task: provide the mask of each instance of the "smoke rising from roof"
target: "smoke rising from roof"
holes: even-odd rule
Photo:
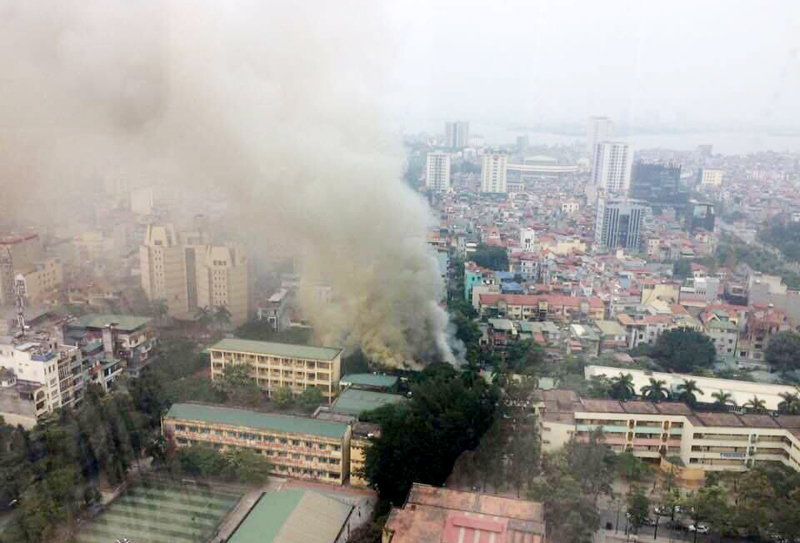
[[[382,92],[384,66],[391,62],[391,41],[379,6],[372,2],[210,1],[6,0],[0,8],[0,176],[7,199],[16,210],[30,212],[37,194],[50,197],[116,177],[132,185],[169,184],[188,192],[212,184],[224,190],[241,228],[256,249],[262,241],[283,239],[297,248],[305,284],[301,294],[304,310],[325,342],[362,347],[370,356],[401,363],[436,355],[453,362],[447,338],[448,317],[438,304],[444,290],[437,263],[425,244],[425,232],[432,219],[426,203],[401,181],[402,153],[396,141],[388,137],[374,97]],[[308,287],[320,281],[333,287],[333,304],[320,303]]]

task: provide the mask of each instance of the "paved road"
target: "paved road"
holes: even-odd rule
[[[694,543],[694,534],[681,530],[674,530],[666,527],[669,517],[661,517],[659,521],[658,534],[658,539],[667,538],[673,541],[684,541],[688,543]],[[624,509],[619,512],[619,523],[617,527],[616,523],[617,519],[617,514],[616,510],[601,510],[601,525],[604,529],[610,521],[613,530],[616,526],[618,533],[624,533],[626,526],[625,510]],[[639,543],[645,543],[649,540],[654,539],[655,532],[655,528],[651,526],[643,526],[639,528],[638,537]],[[707,536],[698,533],[697,539],[698,543],[706,543]]]

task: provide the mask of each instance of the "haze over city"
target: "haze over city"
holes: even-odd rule
[[[800,543],[800,101],[800,5],[795,2],[633,1],[379,2],[111,0],[0,0],[0,543],[623,543],[652,538],[655,543]]]

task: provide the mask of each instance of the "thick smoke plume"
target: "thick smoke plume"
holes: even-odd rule
[[[121,178],[131,186],[160,184],[178,187],[188,198],[205,186],[219,186],[253,245],[279,242],[297,249],[305,285],[324,282],[333,288],[333,304],[319,303],[307,287],[302,294],[304,309],[325,342],[363,348],[370,355],[385,362],[410,363],[437,356],[454,361],[447,339],[448,317],[438,304],[444,289],[436,261],[426,248],[425,233],[431,219],[427,204],[401,182],[402,153],[396,141],[388,136],[375,96],[381,96],[384,70],[392,62],[390,33],[376,2],[212,1],[147,0],[4,0],[0,5],[0,180],[7,206],[21,212],[54,212],[37,206],[47,198]]]

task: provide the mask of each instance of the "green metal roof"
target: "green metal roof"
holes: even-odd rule
[[[263,494],[228,540],[228,543],[332,543],[340,533],[352,509],[352,506],[310,490],[294,489],[287,489],[276,492]]]
[[[346,374],[340,381],[347,384],[357,385],[386,388],[390,388],[396,384],[398,380],[398,376],[386,375],[379,375],[367,373],[362,373],[358,374]]]
[[[324,360],[333,360],[341,351],[341,349],[322,347],[267,342],[250,340],[226,338],[213,345],[208,349],[214,349],[243,352],[284,357],[305,359]]]
[[[121,331],[132,331],[146,325],[151,322],[152,318],[126,315],[106,314],[90,314],[79,318],[77,323],[69,325],[76,327],[96,328],[100,329],[110,324],[115,324],[116,328]]]
[[[175,419],[194,420],[204,422],[249,427],[254,429],[287,433],[303,434],[316,436],[341,439],[346,433],[348,426],[342,423],[285,415],[280,415],[227,407],[196,404],[177,403],[172,405],[166,417]]]
[[[390,404],[402,402],[405,399],[400,395],[369,391],[351,388],[348,388],[341,392],[339,396],[330,408],[333,412],[351,415],[357,415],[365,411],[369,411]]]

